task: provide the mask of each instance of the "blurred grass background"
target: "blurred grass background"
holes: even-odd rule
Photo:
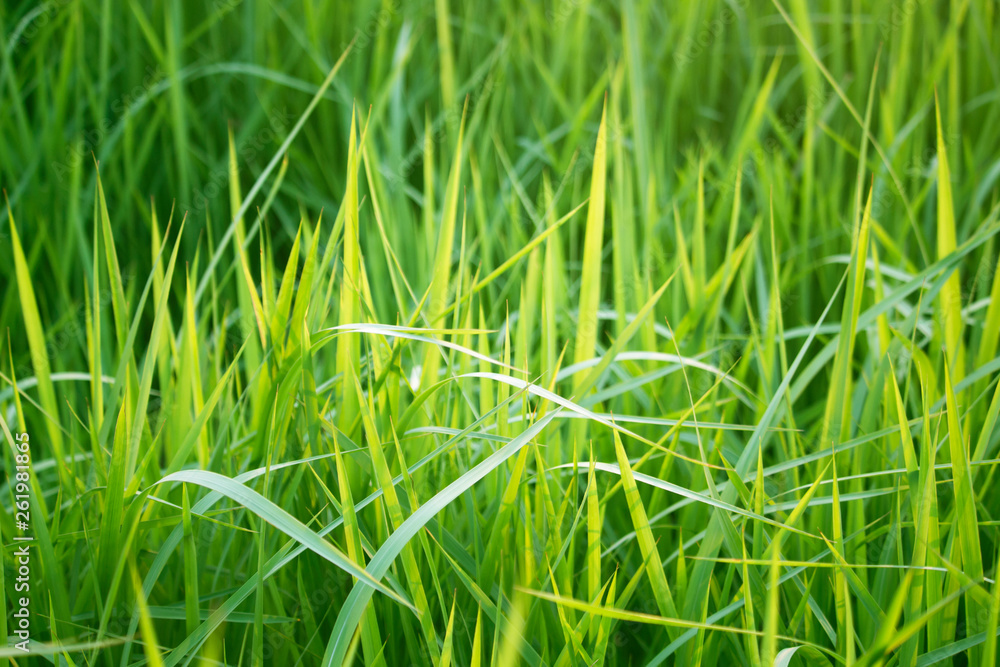
[[[37,229],[33,261],[58,278],[44,293],[43,309],[56,313],[81,301],[69,277],[89,269],[86,224],[93,203],[96,155],[107,191],[117,193],[110,214],[120,244],[137,250],[129,263],[141,277],[148,271],[150,197],[165,218],[173,202],[191,215],[184,251],[223,233],[228,212],[227,124],[233,124],[240,166],[249,183],[263,169],[348,41],[358,41],[321,105],[289,152],[289,173],[272,207],[276,247],[288,252],[300,209],[336,209],[346,181],[343,168],[352,105],[371,115],[369,141],[390,190],[391,229],[404,240],[420,234],[425,124],[430,122],[438,156],[450,153],[466,95],[477,124],[467,150],[479,169],[482,202],[468,201],[480,244],[469,258],[491,269],[522,245],[532,228],[494,146],[499,141],[517,177],[532,194],[546,169],[558,183],[578,150],[577,171],[564,192],[568,199],[586,186],[603,94],[609,92],[618,117],[610,132],[620,134],[633,168],[629,176],[636,247],[664,257],[673,252],[671,205],[693,212],[699,160],[704,164],[709,220],[724,219],[738,162],[754,174],[745,213],[750,217],[774,186],[777,224],[801,248],[823,256],[843,251],[855,183],[854,167],[861,129],[771,3],[736,2],[607,4],[578,1],[437,7],[431,2],[290,3],[256,2],[108,4],[57,0],[49,3],[5,3],[0,18],[4,31],[2,180],[18,216]],[[942,101],[945,137],[959,200],[979,204],[962,210],[960,232],[967,233],[990,204],[989,187],[974,196],[995,163],[997,71],[996,8],[992,3],[899,2],[868,5],[844,2],[786,8],[804,18],[802,32],[856,110],[863,112],[877,52],[884,48],[873,126],[910,198],[917,231],[902,231],[899,251],[916,259],[921,241],[929,253],[935,236],[933,215],[917,216],[930,187],[935,144],[931,97],[936,86]],[[706,244],[709,266],[719,263],[728,224],[711,224]],[[878,186],[894,219],[906,213],[888,178]],[[408,270],[421,265],[416,245],[401,243],[400,260]],[[823,305],[806,283],[801,314],[815,316]],[[764,84],[771,88],[762,109],[753,106]],[[8,291],[3,322],[9,323],[14,304]],[[810,264],[800,253],[787,266]],[[875,151],[868,151],[873,168],[881,168]],[[513,213],[525,224],[508,224]]]

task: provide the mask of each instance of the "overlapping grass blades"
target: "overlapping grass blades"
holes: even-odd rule
[[[997,8],[990,2],[822,8],[804,0],[739,3],[396,3],[130,3],[118,14],[103,0],[0,7],[0,180],[10,197],[0,216],[1,419],[4,471],[15,471],[17,433],[31,433],[32,653],[68,664],[584,665],[990,665],[997,658],[998,452],[1000,445],[998,214]],[[0,479],[0,531],[6,546],[17,536],[17,478]],[[0,634],[14,631],[13,548],[4,549]]]

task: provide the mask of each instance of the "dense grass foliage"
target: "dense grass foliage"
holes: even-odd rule
[[[0,183],[9,202],[0,217],[0,422],[5,478],[0,481],[4,657],[21,664],[114,665],[874,665],[997,665],[1000,428],[1000,273],[997,269],[1000,192],[1000,11],[992,0],[858,2],[795,0],[470,1],[172,0],[16,0],[0,5]],[[30,536],[31,658],[18,649],[17,537]],[[30,439],[30,474],[19,492],[15,468],[24,432]],[[17,495],[30,495],[30,529],[16,524]]]

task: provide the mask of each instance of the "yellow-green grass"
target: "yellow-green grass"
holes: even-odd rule
[[[0,6],[0,316],[1,564],[0,659],[20,664],[115,665],[825,665],[905,667],[992,665],[999,655],[1000,463],[1000,220],[1000,10],[989,0],[870,3],[798,0],[462,2],[227,0],[209,4],[167,0],[56,0]],[[31,656],[17,648],[17,537],[31,537]],[[31,470],[17,487],[17,442],[29,433]],[[18,527],[18,495],[28,495],[28,530]]]

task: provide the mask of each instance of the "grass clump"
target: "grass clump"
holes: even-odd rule
[[[0,220],[0,324],[7,342],[0,366],[0,423],[6,479],[0,481],[5,658],[17,664],[590,665],[991,665],[997,661],[1000,366],[1000,274],[997,270],[1000,86],[997,7],[987,0],[872,5],[795,1],[460,3],[226,1],[216,3],[74,0],[0,7],[0,179],[8,201]],[[30,653],[17,648],[16,536],[31,538]],[[18,488],[16,444],[30,434],[31,472]],[[29,496],[30,528],[17,525],[18,494]]]

